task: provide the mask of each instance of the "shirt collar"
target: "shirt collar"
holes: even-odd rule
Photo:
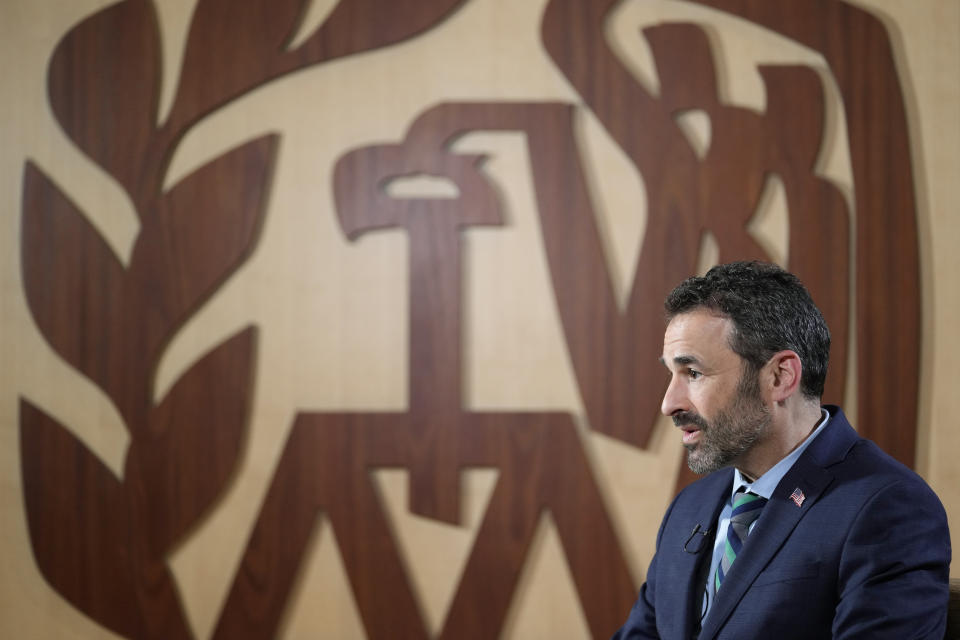
[[[734,495],[741,487],[750,492],[765,498],[769,500],[783,477],[809,445],[820,433],[829,421],[831,414],[821,407],[822,418],[813,432],[796,448],[755,481],[751,483],[735,468],[731,491],[731,502]]]

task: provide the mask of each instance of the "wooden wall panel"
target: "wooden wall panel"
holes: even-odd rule
[[[16,363],[4,376],[4,479],[10,560],[44,602],[7,617],[42,634],[144,638],[267,638],[288,636],[292,611],[326,595],[303,585],[320,522],[333,534],[352,610],[341,621],[317,621],[315,634],[337,638],[361,632],[368,638],[492,638],[555,629],[545,619],[575,620],[565,629],[606,638],[626,616],[650,555],[657,521],[672,492],[690,480],[671,429],[656,418],[666,379],[660,364],[663,297],[677,282],[701,269],[708,246],[719,260],[780,258],[809,285],[835,336],[826,399],[855,405],[858,429],[909,465],[917,459],[923,250],[904,67],[897,62],[898,31],[882,14],[842,1],[692,0],[688,2],[548,0],[537,3],[449,0],[409,3],[346,0],[332,5],[313,33],[302,22],[317,9],[304,1],[123,2],[94,4],[62,24],[23,3],[6,10],[13,25],[59,25],[32,51],[25,34],[10,34],[38,63],[23,67],[48,115],[34,134],[3,124],[20,155],[2,165],[16,194],[3,231],[4,359]],[[435,531],[472,529],[460,573],[435,605],[411,577],[423,559],[401,543],[376,474],[397,468],[409,479],[405,514]],[[568,610],[517,613],[542,523],[549,522],[560,546],[547,560],[569,570]],[[505,290],[529,274],[539,293],[502,310],[495,295],[470,297],[478,273],[492,258],[472,240],[508,236],[528,224],[537,229],[518,254],[502,253]],[[613,166],[642,182],[644,197],[616,215],[641,220],[636,256],[624,275],[611,258],[610,235],[624,232],[596,192]],[[530,325],[497,349],[553,351],[560,366],[491,370],[497,354],[475,352],[470,333],[497,315]],[[506,387],[526,389],[525,375],[545,379],[563,400],[550,407],[530,396],[500,406],[474,394],[477,368]],[[498,176],[489,153],[470,149],[469,141],[487,134],[517,136],[523,175]],[[730,67],[730,29],[763,48],[771,38],[789,57]],[[466,476],[478,468],[495,472],[488,504],[475,521],[466,522]],[[731,98],[732,73],[755,76],[760,107]],[[439,191],[405,193],[390,186],[406,180],[443,184]],[[12,114],[29,111],[13,89],[1,94]],[[163,69],[170,46],[182,49],[182,69]],[[689,138],[690,117],[707,124],[699,147]],[[0,601],[11,602],[14,580],[0,577]],[[779,210],[763,211],[774,185],[781,185]],[[771,217],[783,237],[759,237]],[[619,24],[645,14],[650,18],[626,31]],[[161,116],[163,90],[173,99]]]

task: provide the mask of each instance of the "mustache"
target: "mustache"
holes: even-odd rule
[[[679,427],[688,425],[695,426],[701,429],[707,429],[709,425],[705,419],[700,415],[694,412],[684,411],[672,415],[672,418],[674,425]]]

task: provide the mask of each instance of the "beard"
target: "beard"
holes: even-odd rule
[[[683,446],[688,449],[687,464],[695,474],[704,475],[730,465],[753,447],[768,431],[770,424],[769,410],[763,405],[758,382],[759,372],[743,371],[737,385],[736,393],[727,406],[717,412],[712,421],[708,421],[697,413],[685,412],[674,415],[673,420],[676,426],[688,424],[697,426],[701,432],[700,442]]]

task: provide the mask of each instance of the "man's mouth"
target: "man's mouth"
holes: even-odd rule
[[[681,428],[683,432],[682,440],[684,445],[689,445],[696,444],[700,438],[700,428],[692,425],[686,425]]]
[[[707,426],[706,423],[700,415],[694,412],[687,411],[678,413],[672,416],[674,424],[683,431],[682,439],[684,446],[691,446],[697,444],[701,438],[700,434],[701,430]]]

